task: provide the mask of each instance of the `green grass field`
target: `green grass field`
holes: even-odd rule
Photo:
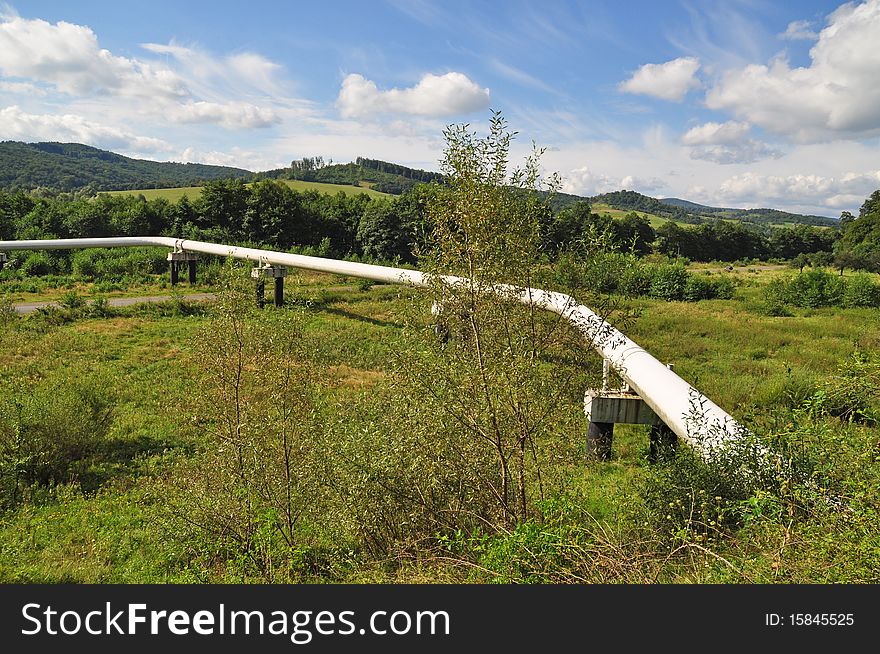
[[[348,194],[357,194],[362,193],[374,198],[385,197],[392,197],[385,193],[379,192],[367,187],[356,187],[348,185],[332,184],[294,180],[281,180],[292,189],[300,192],[313,190],[328,194],[335,194],[341,192]],[[186,195],[192,201],[201,195],[201,187],[179,187],[181,188],[151,189],[116,191],[107,191],[102,193],[117,195],[142,195],[148,200],[163,198],[171,202],[175,202]]]
[[[602,203],[592,204],[591,212],[601,215],[609,214],[613,219],[620,219],[633,211],[618,209]],[[636,213],[641,216],[645,216],[649,221],[652,227],[655,229],[670,221],[670,218],[659,216],[645,212],[637,211]],[[683,225],[686,223],[677,223]]]
[[[587,533],[578,571],[602,569],[609,580],[633,579],[634,570],[644,571],[643,581],[702,582],[775,582],[879,581],[880,533],[875,522],[877,497],[868,491],[880,476],[880,428],[797,412],[854,352],[880,351],[880,322],[877,309],[795,309],[790,317],[767,317],[760,309],[761,287],[785,270],[727,273],[739,280],[735,299],[690,303],[640,299],[630,303],[638,315],[626,333],[729,412],[760,433],[794,433],[820,451],[819,464],[839,471],[841,487],[855,499],[856,514],[765,518],[756,507],[753,519],[713,540],[678,549],[658,543],[657,533],[641,524],[645,500],[640,490],[653,474],[645,459],[648,441],[645,427],[623,425],[616,428],[613,459],[606,463],[586,463],[582,457],[586,428],[578,397],[569,398],[566,442],[547,444],[543,485],[559,489],[585,513],[584,523],[572,522],[563,533]],[[177,534],[168,498],[184,492],[175,481],[199,455],[201,427],[189,412],[203,346],[199,339],[213,319],[205,310],[183,311],[177,306],[118,309],[108,316],[55,321],[39,316],[0,322],[0,364],[7,380],[20,379],[40,390],[74,384],[76,380],[98,379],[112,401],[112,424],[101,449],[71,482],[52,489],[37,489],[28,502],[0,514],[0,582],[125,582],[129,583],[263,581],[242,572],[248,563]],[[406,319],[416,307],[428,322],[430,313],[419,292],[390,285],[358,286],[355,280],[309,273],[289,277],[285,292],[291,309],[265,311],[270,323],[288,312],[303,312],[302,331],[316,343],[324,397],[335,407],[328,418],[360,438],[376,429],[377,416],[393,409],[385,383],[395,374],[400,350],[407,348]],[[399,559],[375,558],[358,548],[358,525],[341,522],[332,541],[303,554],[301,580],[358,582],[444,582],[543,579],[525,574],[534,567],[575,565],[565,557],[535,561],[538,544],[555,550],[537,534],[514,532],[501,541],[504,549],[493,555],[492,540],[480,544],[478,564],[404,552]],[[556,535],[559,525],[549,518],[541,529]],[[599,358],[593,357],[591,375],[598,375]],[[381,461],[387,456],[379,448],[370,455]]]

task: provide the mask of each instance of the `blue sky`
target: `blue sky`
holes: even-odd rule
[[[880,183],[880,48],[880,0],[859,2],[730,0],[647,2],[470,2],[423,0],[388,0],[384,2],[46,2],[20,1],[0,5],[0,139],[77,141],[149,159],[230,164],[257,170],[287,165],[292,159],[319,154],[342,163],[361,155],[437,170],[445,124],[465,122],[482,131],[492,110],[501,110],[518,134],[514,155],[525,156],[532,141],[545,148],[544,169],[561,173],[566,191],[588,195],[627,187],[657,197],[675,196],[715,205],[745,207],[768,206],[832,216],[855,210]]]

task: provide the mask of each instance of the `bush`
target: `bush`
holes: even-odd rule
[[[874,352],[857,351],[839,366],[836,373],[825,380],[822,386],[822,390],[825,396],[825,403],[830,413],[837,416],[874,425],[880,418],[880,355]]]
[[[17,319],[17,313],[13,304],[8,298],[0,298],[0,328],[10,324]]]
[[[15,383],[5,384],[0,395],[0,507],[11,508],[20,503],[34,486],[51,486],[75,481],[80,473],[84,472],[84,461],[100,444],[106,436],[111,422],[111,403],[96,380],[71,375],[56,384],[41,384],[30,387]]]
[[[848,278],[842,300],[843,307],[880,307],[880,285],[873,282],[868,274],[861,273]]]
[[[814,269],[794,277],[788,284],[787,295],[788,301],[797,306],[808,308],[815,308],[825,306],[839,306],[844,293],[844,280],[821,269]]]
[[[688,282],[689,274],[683,266],[674,264],[662,264],[655,267],[653,271],[650,293],[651,296],[669,301],[681,300],[684,299],[686,286]]]
[[[767,286],[764,291],[765,306],[771,315],[785,315],[785,304],[808,308],[815,308],[827,306],[862,307],[880,307],[880,286],[872,281],[868,275],[860,274],[847,279],[829,273],[821,269],[816,269],[788,278],[774,278]]]
[[[55,271],[51,260],[46,252],[42,251],[30,253],[21,265],[20,269],[23,274],[27,276],[40,276],[47,275]]]
[[[81,308],[85,305],[85,301],[79,294],[74,291],[68,291],[59,298],[59,303],[62,307],[73,310]]]
[[[697,301],[707,299],[713,299],[716,295],[716,286],[713,281],[703,276],[689,275],[686,281],[683,293],[683,299],[687,301]]]
[[[715,292],[715,297],[719,299],[733,299],[735,288],[735,284],[733,280],[727,277],[720,277],[716,280],[714,280]]]
[[[620,277],[618,288],[620,293],[629,297],[636,297],[648,295],[652,287],[651,267],[644,265],[633,259],[628,266],[624,268]]]

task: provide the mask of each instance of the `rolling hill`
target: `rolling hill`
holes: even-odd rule
[[[442,181],[442,174],[407,167],[399,164],[361,157],[350,163],[324,165],[322,157],[308,158],[292,162],[291,166],[256,173],[240,168],[202,164],[163,162],[135,159],[82,144],[49,142],[35,143],[0,141],[0,189],[10,191],[28,191],[43,187],[63,192],[86,190],[90,192],[113,191],[143,192],[146,196],[159,195],[173,200],[185,194],[195,196],[201,183],[217,179],[240,178],[250,181],[269,178],[284,181],[297,190],[315,189],[324,192],[365,192],[373,196],[402,194],[421,183]],[[653,198],[628,189],[589,197],[561,193],[553,194],[552,203],[556,210],[575,202],[588,201],[600,212],[608,212],[615,216],[633,211],[648,215],[654,225],[667,221],[695,224],[716,220],[732,220],[759,225],[788,226],[799,224],[835,227],[839,221],[829,217],[796,214],[768,208],[740,209],[708,206],[677,198]]]
[[[838,227],[838,219],[822,216],[796,214],[774,209],[742,209],[711,207],[676,198],[660,199],[654,198],[629,190],[600,194],[589,199],[593,205],[606,205],[616,209],[646,213],[677,222],[696,224],[716,220],[731,220],[762,225],[790,226],[794,224],[804,224],[816,226]]]
[[[713,218],[730,219],[763,224],[772,224],[781,225],[802,223],[817,226],[839,226],[837,219],[822,216],[795,214],[779,210],[766,208],[748,209],[724,208],[713,207],[699,204],[677,198],[663,198],[658,201],[666,205],[682,208],[693,214]]]
[[[203,164],[160,162],[131,158],[82,144],[49,142],[31,143],[0,141],[0,188],[13,191],[27,191],[42,187],[64,192],[70,192],[88,188],[94,191],[191,186],[213,179],[250,177],[254,174],[244,169]]]
[[[362,193],[374,198],[389,197],[390,195],[365,186],[357,186],[295,180],[276,180],[285,184],[297,192],[314,191],[331,195],[341,192],[349,195]],[[101,193],[117,195],[143,195],[146,200],[150,200],[162,197],[170,202],[175,202],[185,195],[191,200],[195,200],[202,194],[202,187],[198,186],[181,187],[108,191],[102,191]]]

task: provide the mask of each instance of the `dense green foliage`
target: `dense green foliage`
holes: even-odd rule
[[[81,144],[65,143],[28,143],[5,141],[0,143],[0,189],[13,191],[43,188],[61,192],[81,191],[88,194],[103,190],[173,187],[195,185],[208,180],[251,176],[250,172],[242,169],[204,164],[160,162],[134,159]]]
[[[775,229],[765,232],[754,230],[743,224],[719,220],[714,222],[693,227],[686,227],[670,221],[656,230],[657,240],[655,246],[656,251],[672,256],[682,256],[695,261],[732,261],[742,259],[755,259],[766,260],[770,258],[790,259],[800,254],[813,254],[819,252],[831,252],[837,235],[835,231],[804,225],[798,225],[791,229]]]
[[[420,190],[392,199],[373,199],[361,194],[323,194],[316,191],[298,192],[279,182],[265,180],[246,186],[240,179],[207,182],[200,197],[191,202],[186,196],[175,203],[162,199],[148,200],[134,196],[101,195],[94,198],[72,200],[36,197],[21,193],[11,194],[0,191],[0,239],[61,238],[116,236],[167,235],[224,242],[257,243],[278,249],[322,249],[323,256],[364,256],[387,260],[411,260],[416,225],[420,220]],[[10,269],[17,269],[30,257],[47,262],[42,273],[70,272],[70,253],[47,253],[11,253]]]
[[[801,307],[811,308],[827,306],[860,307],[880,307],[880,285],[872,280],[870,276],[864,273],[845,278],[831,274],[822,269],[814,269],[789,278],[779,277],[772,280],[765,289],[765,302],[774,311],[782,312],[786,304]]]
[[[616,294],[631,298],[647,296],[670,301],[695,301],[719,298],[728,299],[733,296],[735,285],[730,279],[721,275],[699,274],[688,271],[681,262],[658,262],[641,259],[630,253],[612,251],[595,251],[585,258],[569,252],[562,256],[554,273],[555,279],[549,280],[555,286],[584,288],[598,294]]]
[[[842,234],[836,248],[838,264],[840,268],[847,267],[870,270],[880,273],[880,190],[873,193],[862,205],[858,217],[845,214],[842,220]]]

